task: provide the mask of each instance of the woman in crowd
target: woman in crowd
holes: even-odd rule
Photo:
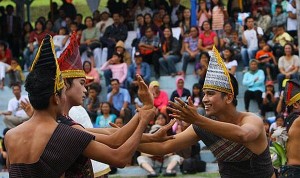
[[[93,67],[92,66],[91,62],[89,61],[85,61],[83,64],[83,69],[86,75],[86,81],[85,86],[88,87],[93,84],[95,83],[96,84],[100,85],[100,79],[98,71]]]
[[[220,39],[220,48],[222,49],[226,47],[231,47],[233,42],[233,41],[232,37],[233,38],[232,34],[233,30],[232,32],[232,27],[230,23],[228,22],[226,22],[223,27],[224,31],[221,36]]]
[[[278,85],[279,89],[278,91],[281,92],[282,90],[282,83],[284,79],[292,79],[297,77],[299,75],[297,75],[299,68],[300,64],[300,60],[298,56],[293,54],[294,53],[294,49],[292,44],[291,43],[287,43],[284,47],[284,56],[280,57],[278,61],[278,68],[280,72],[277,76]]]
[[[28,47],[26,47],[23,53],[24,62],[25,62],[27,69],[24,66],[24,70],[30,69],[31,65],[39,47],[41,43],[43,38],[45,37],[47,33],[43,30],[45,30],[45,25],[43,21],[39,20],[38,19],[35,23],[35,28],[30,34]]]
[[[212,0],[211,13],[212,11],[212,30],[216,32],[219,38],[221,35],[223,31],[223,27],[225,20],[228,16],[226,7],[224,7],[221,1],[222,0]]]
[[[180,76],[176,80],[176,90],[173,91],[171,95],[170,100],[174,102],[175,101],[175,97],[181,98],[183,101],[187,101],[188,97],[192,95],[191,94],[189,90],[185,88],[184,87],[184,78]]]
[[[212,31],[210,23],[208,21],[204,21],[202,25],[202,29],[203,33],[200,34],[199,39],[199,48],[201,52],[207,52],[211,50],[212,50],[213,45],[218,46],[218,39],[217,34],[213,31]]]
[[[167,74],[172,76],[173,77],[177,74],[175,64],[180,61],[179,50],[179,44],[178,40],[174,37],[173,38],[172,30],[170,27],[166,27],[163,32],[164,35],[161,41],[161,47],[162,57],[158,59],[161,67]]]
[[[115,123],[115,121],[117,117],[116,115],[111,113],[111,107],[109,103],[110,102],[103,102],[100,106],[100,115],[97,116],[94,126],[96,128],[108,128],[112,126],[108,123]]]
[[[160,28],[161,32],[162,31],[167,27],[172,28],[171,19],[170,15],[169,14],[165,14],[162,19],[163,24],[162,25]]]
[[[81,56],[83,52],[87,51],[87,57],[91,59],[90,60],[92,64],[93,67],[95,67],[95,58],[99,59],[95,56],[99,56],[101,48],[100,50],[101,45],[99,40],[100,36],[100,32],[94,25],[94,23],[92,17],[89,16],[85,18],[85,24],[87,27],[86,29],[82,31],[82,34],[80,42],[80,48],[79,48]]]
[[[128,70],[127,65],[123,60],[123,56],[120,54],[116,52],[114,52],[112,58],[110,59],[106,62],[103,65],[100,69],[102,71],[110,69],[112,72],[112,78],[120,80],[119,81],[121,86],[125,88],[127,75]]]
[[[203,24],[203,22],[208,21],[211,19],[211,12],[209,8],[208,8],[205,0],[199,0],[199,6],[197,15],[198,23],[199,32],[202,33],[201,28]]]
[[[190,31],[191,25],[191,12],[189,8],[185,8],[183,12],[183,19],[179,24],[180,29],[181,27],[181,38],[185,39],[183,38],[185,38],[185,34],[186,34]]]
[[[147,27],[151,27],[153,31],[154,35],[158,35],[160,33],[160,29],[153,23],[153,20],[151,14],[147,13],[144,16],[144,24],[141,28],[141,37],[144,36],[145,36],[145,34]]]
[[[230,73],[235,76],[236,71],[238,66],[238,64],[234,57],[234,53],[232,49],[230,47],[226,47],[223,51],[224,61],[225,64],[227,69],[228,69],[229,73]]]
[[[200,58],[198,62],[196,63],[195,68],[195,72],[196,74],[199,78],[199,82],[200,88],[202,88],[204,83],[205,78],[208,66],[210,58],[209,54],[207,52],[203,52],[200,54]]]
[[[27,46],[29,43],[30,34],[33,30],[33,28],[30,22],[26,21],[25,23],[24,21],[23,28],[22,37],[21,41],[22,45],[22,50],[24,50]]]
[[[202,115],[205,115],[204,104],[203,106],[202,100],[203,98],[202,89],[201,89],[199,84],[197,83],[196,83],[193,85],[191,98],[195,107],[197,108],[197,112]]]

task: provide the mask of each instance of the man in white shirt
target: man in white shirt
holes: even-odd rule
[[[114,22],[112,18],[110,17],[110,13],[108,8],[106,8],[102,10],[100,16],[101,14],[101,21],[96,24],[96,28],[100,30],[100,35],[101,37],[104,33],[107,27],[113,24]]]
[[[245,19],[245,24],[247,28],[245,29],[242,35],[242,40],[243,46],[241,50],[242,59],[245,69],[244,73],[248,69],[250,60],[255,58],[255,55],[258,49],[258,40],[263,37],[263,32],[262,28],[254,26],[254,21],[253,17],[250,17],[250,16]]]
[[[27,98],[28,101],[28,96],[24,95],[21,96],[21,86],[17,84],[14,84],[12,87],[13,93],[15,96],[15,97],[9,100],[8,106],[8,110],[5,112],[0,112],[1,115],[4,115],[4,122],[8,128],[13,128],[17,126],[30,118],[28,116],[23,109],[21,109],[21,104],[19,103],[23,100],[24,102]]]

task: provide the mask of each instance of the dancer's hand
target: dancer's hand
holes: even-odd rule
[[[174,135],[170,136],[167,136],[167,131],[172,128],[172,127],[176,121],[174,118],[173,120],[172,120],[166,125],[162,126],[159,130],[152,134],[151,135],[151,141],[154,142],[162,142],[172,139],[174,139]]]
[[[177,103],[169,101],[169,102],[171,106],[169,108],[169,106],[166,108],[172,112],[172,114],[168,115],[172,118],[176,118],[174,119],[182,120],[188,123],[192,124],[195,122],[195,118],[199,116],[197,109],[193,104],[191,97],[188,98],[188,104],[187,104],[183,101],[180,99],[176,97],[175,100]]]
[[[33,117],[32,116],[34,112],[34,110],[32,106],[28,100],[28,99],[25,98],[25,101],[21,100],[20,106],[26,113],[29,117]]]
[[[155,107],[150,108],[152,109],[138,109],[138,111],[139,119],[140,123],[147,125],[148,125],[150,121],[154,119],[155,115]]]
[[[143,109],[149,109],[153,108],[153,96],[148,87],[140,75],[135,76],[137,77],[138,91],[138,96],[141,101],[143,104],[142,110]]]

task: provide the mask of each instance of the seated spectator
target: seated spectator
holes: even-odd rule
[[[82,23],[83,17],[83,15],[79,13],[75,15],[77,16],[76,17],[73,23],[76,23],[77,25],[78,31],[84,31],[82,30],[86,29],[86,25]]]
[[[12,54],[10,49],[8,47],[8,43],[4,42],[5,41],[0,41],[0,62],[6,63],[6,64],[10,65],[11,63]]]
[[[258,61],[254,59],[250,61],[250,70],[244,74],[242,84],[247,87],[247,90],[245,91],[244,98],[245,108],[246,112],[249,112],[249,108],[250,100],[253,99],[257,102],[259,110],[261,110],[262,97],[262,93],[263,93],[265,89],[264,80],[265,82],[265,77],[264,72],[260,69],[258,69]]]
[[[283,13],[283,9],[281,5],[277,5],[275,6],[276,8],[275,13],[272,18],[271,22],[271,26],[274,27],[284,25],[286,25],[287,19],[287,15],[284,11]]]
[[[269,132],[271,136],[278,127],[283,127],[284,125],[284,116],[282,115],[277,115],[275,119],[275,122],[270,125]]]
[[[164,35],[161,41],[161,47],[162,57],[158,59],[161,67],[167,74],[172,76],[173,77],[177,74],[175,64],[180,61],[179,50],[179,43],[177,39],[173,37],[172,30],[170,27],[166,27],[163,32]]]
[[[160,30],[163,31],[165,31],[163,30],[167,27],[172,28],[171,19],[171,18],[169,14],[165,14],[162,19],[163,24],[161,25]]]
[[[197,61],[198,60],[200,56],[200,52],[198,48],[199,39],[198,35],[199,36],[198,28],[194,26],[195,27],[191,27],[190,32],[190,36],[184,39],[184,53],[183,53],[181,61],[183,62],[182,67],[182,71],[178,73],[181,74],[185,77],[186,72],[187,68],[188,62],[195,61]]]
[[[45,32],[51,35],[51,36],[55,36],[56,34],[53,30],[54,23],[52,22],[54,21],[48,20],[45,22]]]
[[[197,83],[196,83],[193,85],[191,98],[195,107],[197,107],[197,112],[202,115],[204,116],[205,114],[204,106],[202,102],[203,97],[202,90],[200,87],[201,86]]]
[[[22,101],[28,100],[28,96],[24,95],[21,95],[21,86],[18,84],[16,84],[12,86],[13,93],[15,97],[9,100],[8,107],[7,111],[5,113],[4,111],[0,112],[0,115],[4,115],[4,120],[3,120],[7,128],[13,128],[21,124],[29,119],[28,115],[27,115],[23,109],[21,109],[21,101],[24,100]]]
[[[88,87],[93,84],[101,85],[100,84],[100,79],[98,71],[97,72],[96,68],[92,67],[92,65],[90,61],[84,61],[83,65],[83,69],[86,75],[86,81],[85,86]]]
[[[216,33],[211,29],[211,25],[208,21],[204,21],[202,25],[202,31],[203,31],[199,36],[199,45],[198,45],[201,52],[207,52],[211,50],[212,50],[213,46],[218,46],[218,37]]]
[[[243,72],[245,72],[248,70],[249,64],[249,60],[255,58],[255,55],[258,49],[258,43],[259,39],[261,39],[263,35],[264,34],[262,29],[259,27],[254,27],[254,18],[250,16],[246,18],[245,19],[245,28],[242,35],[242,40],[243,46],[241,50],[242,60],[244,65],[244,69]]]
[[[100,86],[97,84],[93,84],[89,86],[88,91],[88,97],[85,102],[85,108],[87,111],[93,123],[94,122],[95,122],[97,116],[97,112],[100,106],[99,93],[100,95],[101,90]]]
[[[204,83],[205,78],[208,66],[210,58],[209,54],[207,52],[203,52],[200,54],[200,58],[198,62],[196,63],[195,68],[195,72],[196,74],[199,78],[199,82],[200,88],[202,88]]]
[[[223,30],[225,31],[221,34],[220,41],[220,48],[223,49],[226,47],[230,47],[232,43],[232,27],[230,23],[228,22],[227,21],[224,25]]]
[[[103,65],[103,66],[99,69],[103,71],[107,70],[111,70],[112,74],[112,78],[117,79],[118,79],[119,83],[120,83],[121,87],[125,87],[126,83],[127,74],[128,70],[127,65],[128,64],[124,63],[122,54],[117,53],[119,52],[114,52],[114,53],[111,59],[110,59],[106,62]],[[108,80],[107,78],[106,80]]]
[[[147,28],[151,27],[152,30],[154,35],[156,35],[154,36],[160,35],[161,37],[160,30],[154,23],[152,17],[152,15],[148,13],[147,12],[144,16],[144,23],[142,27],[141,28],[141,37],[145,36],[146,34],[146,32]]]
[[[33,28],[30,22],[27,21],[23,23],[23,28],[21,29],[23,29],[21,41],[21,49],[24,50],[27,46],[29,42],[30,34],[33,30]]]
[[[115,125],[119,127],[120,128],[124,126],[124,119],[120,117],[117,117],[115,120]]]
[[[209,8],[208,9],[207,4],[205,0],[199,0],[199,6],[197,14],[198,24],[199,33],[201,34],[202,33],[201,28],[203,24],[203,22],[208,21],[211,19],[211,12]]]
[[[109,128],[111,127],[109,123],[115,123],[115,119],[118,117],[116,115],[111,113],[111,107],[109,103],[107,102],[102,102],[104,103],[100,104],[100,115],[97,116],[94,126],[96,128]]]
[[[257,21],[257,26],[261,27],[264,32],[267,33],[268,33],[269,30],[271,25],[271,20],[270,9],[269,7],[271,6],[266,6],[262,8],[261,8],[260,12],[260,16]]]
[[[280,93],[282,90],[282,83],[284,79],[290,79],[297,78],[298,75],[297,75],[299,68],[300,64],[300,60],[298,56],[293,54],[294,48],[293,50],[293,45],[289,43],[287,43],[284,47],[284,56],[280,57],[278,63],[278,68],[280,73],[277,75],[278,87],[279,87],[278,90]]]
[[[234,57],[234,54],[233,49],[232,49],[229,47],[225,47],[224,51],[223,49],[224,62],[229,72],[230,73],[235,76],[236,71],[238,66],[238,64]]]
[[[269,45],[264,45],[263,48],[256,53],[256,59],[259,63],[259,68],[265,70],[267,75],[267,80],[273,80],[272,73],[274,73],[276,72],[277,62],[273,54]]]
[[[156,156],[143,153],[140,154],[142,155],[137,158],[137,160],[139,165],[149,173],[148,177],[158,177],[158,174],[154,171],[155,168],[159,168],[166,167],[166,170],[163,176],[176,176],[176,172],[175,168],[178,164],[179,166],[183,160],[184,159],[177,155],[172,153],[167,155],[161,156]],[[167,121],[167,117],[162,114],[159,114],[156,119],[155,123],[151,128],[150,133],[152,134],[159,130],[162,126],[166,125]]]
[[[83,52],[87,51],[87,56],[91,62],[93,67],[96,67],[95,58],[98,59],[100,58],[100,52],[101,44],[99,40],[100,34],[99,30],[95,27],[93,21],[92,17],[89,16],[85,18],[85,24],[87,27],[86,29],[82,31],[82,35],[81,37],[79,50],[81,55],[83,54]]]
[[[100,13],[101,19],[101,21],[96,24],[96,28],[100,31],[100,36],[102,36],[105,32],[106,28],[114,23],[113,19],[110,17],[110,13],[108,8],[104,8]]]
[[[115,48],[116,43],[121,40],[122,41],[124,42],[126,40],[128,33],[128,31],[126,25],[121,22],[119,13],[113,13],[113,19],[114,23],[106,28],[106,29],[103,35],[100,39],[101,43],[102,43],[102,47],[106,47],[108,48],[108,52],[107,59],[109,59],[111,58]]]
[[[235,59],[238,61],[241,61],[241,41],[239,40],[239,36],[237,31],[233,31],[232,34],[232,40],[230,45],[234,52]]]
[[[129,66],[127,78],[128,86],[127,86],[129,89],[130,95],[132,99],[136,96],[138,89],[136,74],[137,74],[141,75],[146,84],[148,84],[150,83],[151,73],[151,69],[148,63],[144,62],[143,61],[142,54],[141,56],[140,52],[136,52],[135,55],[135,63],[133,63]]]
[[[276,27],[276,33],[272,40],[273,44],[273,51],[275,52],[275,56],[277,59],[283,55],[283,48],[285,45],[285,44],[293,41],[293,39],[286,31],[285,33],[285,29],[284,25],[283,25]]]
[[[112,108],[112,113],[116,114],[119,118],[119,116],[123,118],[124,120],[124,124],[125,124],[129,122],[131,118],[131,111],[129,107],[129,105],[131,102],[130,96],[128,90],[123,88],[120,88],[120,84],[118,79],[113,78],[112,80],[111,78],[111,83],[112,91],[107,94],[107,101],[111,104]]]
[[[45,25],[43,21],[39,20],[38,19],[35,23],[35,28],[30,34],[28,46],[24,49],[23,54],[24,61],[26,65],[27,68],[24,67],[24,70],[30,69],[32,63],[34,58],[35,57],[39,46],[47,33],[43,30],[45,30]]]
[[[160,77],[159,62],[159,50],[160,38],[155,35],[153,30],[152,27],[147,27],[145,31],[145,36],[142,37],[138,46],[139,48],[139,50],[143,57],[143,61],[147,62],[148,64],[152,64],[154,65],[155,77],[158,78]]]
[[[184,88],[184,78],[180,76],[176,80],[176,85],[177,89],[176,90],[172,92],[170,99],[171,101],[175,102],[175,97],[177,97],[184,101],[186,101],[189,99],[187,98],[191,96],[191,95],[190,91],[188,89]]]
[[[153,95],[154,99],[154,105],[157,109],[157,115],[158,113],[162,113],[166,115],[167,115],[166,106],[167,108],[168,102],[168,94],[164,91],[163,91],[158,87],[160,86],[158,81],[152,81],[149,86],[150,89]]]
[[[279,93],[277,92],[275,92],[274,84],[273,81],[267,81],[265,85],[266,87],[265,92],[263,92],[262,96],[263,102],[262,100],[261,116],[265,119],[266,112],[270,112],[270,111],[274,112],[275,117],[277,115],[276,108],[278,103],[279,97]]]
[[[4,83],[6,71],[10,68],[10,65],[7,64],[3,62],[0,62],[0,88],[1,90],[4,89],[4,85],[5,85]]]
[[[123,61],[128,65],[126,66],[130,66],[131,62],[132,62],[131,60],[131,56],[130,54],[125,48],[124,42],[120,40],[120,42],[119,40],[116,44],[115,51],[123,56]]]
[[[21,66],[19,65],[16,59],[12,59],[11,61],[11,65],[6,72],[9,76],[10,80],[10,87],[14,85],[15,84],[22,84],[25,80],[24,74],[23,74]]]
[[[181,38],[185,39],[183,38],[185,38],[185,34],[189,33],[190,32],[191,24],[191,12],[189,8],[185,8],[183,11],[183,18],[181,22],[180,21],[179,26],[181,29]]]

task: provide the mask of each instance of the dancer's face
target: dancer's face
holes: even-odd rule
[[[225,98],[221,96],[221,92],[210,89],[204,89],[203,91],[204,95],[203,100],[204,107],[207,116],[216,116],[223,110],[224,106],[226,107],[224,99]]]
[[[74,78],[73,81],[72,85],[66,90],[66,94],[67,100],[72,106],[77,106],[82,104],[84,99],[85,99],[87,90],[86,89],[84,85],[85,85],[86,78]]]

